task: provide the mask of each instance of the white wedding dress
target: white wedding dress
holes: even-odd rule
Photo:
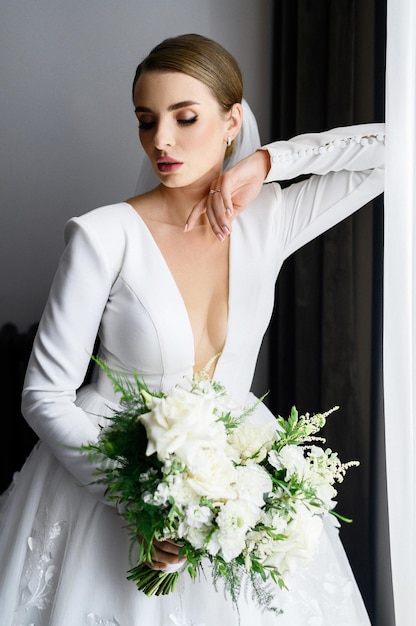
[[[147,227],[131,205],[122,203],[101,208],[70,221],[66,230],[67,243],[38,332],[26,378],[23,404],[25,416],[41,439],[3,499],[0,515],[0,621],[3,626],[268,626],[369,626],[368,617],[334,525],[327,519],[318,555],[309,565],[300,567],[288,581],[289,591],[276,591],[276,600],[283,613],[260,612],[248,595],[240,597],[239,610],[212,585],[209,568],[194,582],[185,573],[174,593],[164,597],[148,598],[127,580],[129,542],[122,518],[105,501],[102,486],[90,485],[92,466],[74,449],[97,438],[98,426],[117,404],[110,382],[100,371],[95,382],[79,391],[99,328],[101,357],[114,369],[141,372],[150,387],[168,389],[193,372],[194,346],[192,331],[183,299],[165,261]],[[269,146],[273,166],[268,179],[286,179],[308,171],[319,175],[282,190],[278,184],[265,184],[258,198],[234,221],[230,244],[229,275],[229,316],[226,343],[216,366],[215,377],[223,383],[238,403],[247,404],[258,351],[273,309],[274,287],[281,264],[288,255],[383,191],[383,128],[373,125],[307,136]],[[260,406],[253,419],[270,419],[267,408]]]

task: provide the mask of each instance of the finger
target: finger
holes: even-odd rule
[[[224,215],[229,218],[233,215],[233,211],[232,190],[232,183],[231,179],[224,174],[221,183],[221,188],[220,190],[222,202],[224,210]]]
[[[227,172],[211,183],[211,187],[208,199],[208,207],[211,199],[213,205],[220,205],[226,216],[230,218],[233,213],[233,207],[231,193],[233,186],[232,177]],[[217,202],[218,198],[221,198],[221,203]]]
[[[229,218],[234,214],[233,206],[232,193],[238,183],[238,174],[232,169],[221,174],[221,176],[211,183],[211,188],[220,194],[222,202],[224,213],[227,218]]]
[[[163,562],[159,562],[159,561],[154,560],[151,562],[145,562],[145,565],[149,568],[153,570],[163,570],[167,568],[168,566],[168,564]]]
[[[223,209],[222,214],[220,219],[217,217],[218,213],[213,207],[207,208],[207,218],[213,232],[218,239],[222,242],[231,232],[231,227],[227,223],[224,218]]]
[[[191,212],[184,227],[184,232],[188,232],[192,230],[200,216],[206,212],[208,220],[215,235],[222,241],[231,233],[231,227],[230,218],[233,212],[232,209],[227,208],[224,203],[222,191],[219,187],[221,177],[213,182],[210,190],[207,196],[193,207]],[[231,199],[229,203],[232,208]],[[229,192],[226,193],[230,196]]]
[[[170,540],[166,540],[160,541],[154,540],[153,544],[155,549],[161,552],[176,555],[178,555],[180,550],[181,546]]]
[[[153,569],[163,569],[171,565],[175,565],[185,560],[181,558],[175,557],[166,553],[161,552],[157,552],[151,561],[145,561],[145,564],[149,567]]]
[[[183,556],[179,557],[178,553],[181,547],[171,542],[158,542],[158,546],[154,545],[152,553],[152,560],[144,562],[149,568],[158,570],[165,569],[170,565],[177,565],[186,561],[186,557]]]
[[[188,232],[192,230],[196,224],[200,216],[206,212],[207,206],[207,198],[204,199],[197,203],[193,208],[189,215],[184,227],[184,232]]]
[[[184,228],[184,232],[190,232],[194,227],[201,214],[206,213],[211,227],[214,233],[221,242],[231,233],[231,225],[226,221],[225,214],[225,210],[222,201],[214,203],[212,199],[206,198],[199,202],[192,210],[188,218]]]
[[[221,190],[215,189],[211,191],[207,201],[207,216],[213,231],[221,241],[231,233],[231,220],[226,208]]]
[[[182,561],[177,563],[169,563],[161,561],[152,561],[151,563],[149,562],[145,562],[145,565],[149,568],[153,570],[166,570],[173,565],[177,565],[182,564]]]

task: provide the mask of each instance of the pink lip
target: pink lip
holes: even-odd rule
[[[156,160],[157,166],[160,172],[165,173],[173,173],[177,171],[182,167],[183,163],[176,160],[171,157],[165,156],[161,156]]]

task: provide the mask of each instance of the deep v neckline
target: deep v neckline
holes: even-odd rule
[[[194,374],[199,373],[195,371],[196,356],[195,352],[196,344],[191,319],[185,301],[169,265],[152,232],[144,219],[129,202],[124,202],[135,215],[138,223],[154,250],[162,268],[170,283],[176,296],[177,301],[184,314],[188,337],[189,335],[190,348],[192,355],[192,369]],[[221,363],[228,347],[230,330],[230,318],[232,310],[232,292],[233,288],[232,273],[232,234],[229,238],[228,263],[228,292],[227,305],[228,307],[226,325],[226,330],[224,344],[213,369],[212,378],[216,376],[221,367]]]

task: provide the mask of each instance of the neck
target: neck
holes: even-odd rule
[[[172,223],[183,226],[188,218],[194,206],[208,194],[209,190],[209,185],[205,184],[198,187],[194,186],[181,188],[169,188],[161,184],[155,191],[158,193],[161,203],[161,207]],[[208,221],[204,213],[197,224],[203,225],[208,224]]]

